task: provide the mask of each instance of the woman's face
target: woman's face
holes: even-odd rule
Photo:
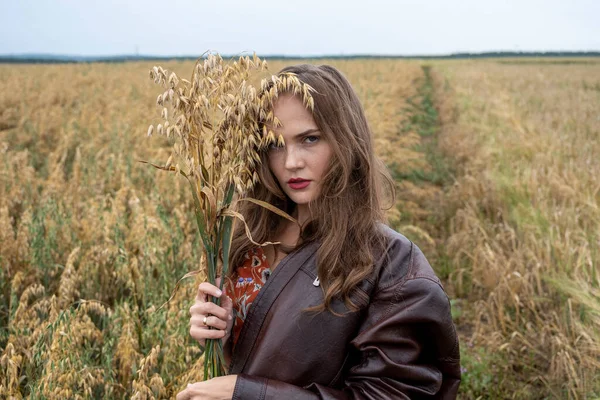
[[[333,153],[330,145],[319,130],[311,112],[307,110],[299,97],[291,95],[283,95],[275,102],[273,111],[275,116],[283,125],[274,130],[276,136],[282,135],[286,145],[280,147],[274,144],[269,150],[268,156],[269,166],[283,190],[292,201],[299,205],[304,205],[315,199],[321,194],[322,180],[326,173]]]

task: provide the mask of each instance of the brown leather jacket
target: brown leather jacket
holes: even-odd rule
[[[454,399],[460,382],[459,344],[451,316],[449,301],[438,279],[420,249],[403,236],[385,227],[389,242],[387,251],[377,264],[372,279],[365,280],[359,287],[366,295],[362,310],[339,317],[329,312],[307,314],[304,309],[323,302],[322,289],[316,285],[316,243],[308,244],[282,260],[262,289],[251,306],[231,359],[230,374],[238,374],[233,400],[310,399]],[[337,312],[345,309],[341,301],[333,306]]]

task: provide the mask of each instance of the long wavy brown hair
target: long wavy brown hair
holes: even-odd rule
[[[386,222],[382,202],[384,196],[383,181],[389,182],[393,197],[393,184],[385,167],[374,155],[372,136],[363,108],[354,90],[343,74],[333,67],[326,65],[317,66],[304,64],[284,68],[279,74],[294,72],[299,80],[315,88],[313,116],[319,129],[332,148],[334,155],[330,163],[329,171],[324,178],[319,198],[309,204],[311,219],[302,227],[298,247],[313,241],[320,241],[317,253],[318,276],[324,292],[324,304],[311,308],[315,311],[332,310],[330,306],[333,299],[342,299],[350,311],[358,310],[361,295],[356,286],[372,272],[376,256],[386,246],[380,223]],[[268,167],[268,151],[261,153],[262,162],[258,172],[261,183],[256,185],[249,196],[269,203],[289,213],[293,212],[296,204],[287,197]],[[281,217],[264,208],[249,202],[240,202],[239,210],[246,220],[254,240],[261,243],[274,240],[273,235],[282,221]],[[238,223],[233,235],[230,266],[242,266],[245,254],[254,246],[248,239],[243,226]]]

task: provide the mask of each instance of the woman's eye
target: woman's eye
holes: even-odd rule
[[[304,142],[307,143],[311,144],[312,143],[316,143],[319,139],[319,137],[317,136],[307,136],[306,138],[305,136]]]
[[[269,151],[275,151],[283,149],[284,147],[283,145],[279,145],[275,142],[273,143],[271,143],[268,148]]]

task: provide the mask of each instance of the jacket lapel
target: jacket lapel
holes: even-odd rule
[[[238,374],[242,372],[248,360],[268,312],[275,301],[281,292],[303,264],[315,253],[318,247],[316,242],[312,242],[291,253],[281,260],[279,264],[260,291],[251,306],[243,326],[232,357],[230,368],[230,374]]]

